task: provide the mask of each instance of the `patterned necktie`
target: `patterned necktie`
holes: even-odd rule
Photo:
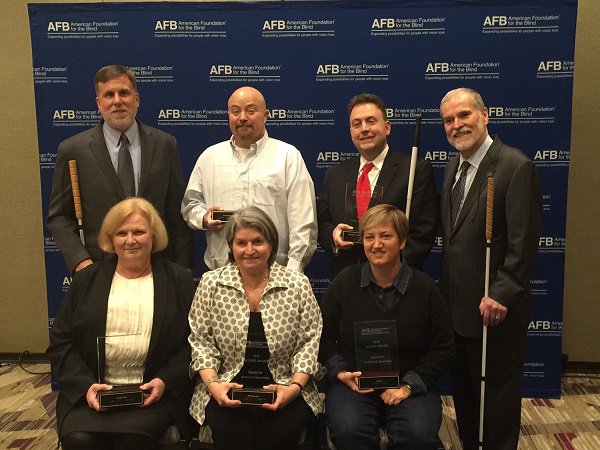
[[[126,135],[122,133],[119,141],[118,166],[118,171],[117,169],[118,176],[125,193],[125,197],[130,197],[135,196],[135,183],[133,167],[130,151],[129,141]]]
[[[463,198],[464,197],[467,172],[470,166],[471,166],[469,162],[463,160],[460,170],[460,175],[458,180],[452,190],[451,195],[451,206],[452,220],[451,224],[453,229],[456,222],[458,215],[460,211]]]
[[[358,180],[356,188],[356,198],[357,216],[359,220],[368,208],[371,196],[371,189],[368,174],[375,164],[369,162],[364,165]]]

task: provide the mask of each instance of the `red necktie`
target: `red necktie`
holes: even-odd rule
[[[374,167],[374,163],[369,162],[364,165],[361,173],[358,179],[356,190],[356,198],[357,216],[359,220],[368,208],[371,196],[371,189],[368,174],[370,170]]]

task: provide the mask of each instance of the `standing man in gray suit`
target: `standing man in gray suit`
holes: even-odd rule
[[[539,240],[541,216],[541,190],[537,172],[531,160],[518,149],[506,145],[497,137],[491,137],[487,132],[488,112],[480,95],[471,89],[461,88],[447,93],[441,102],[440,113],[448,141],[460,154],[448,163],[445,173],[441,201],[441,213],[443,240],[443,257],[442,292],[448,303],[455,333],[456,355],[453,370],[453,393],[460,436],[464,450],[478,449],[482,338],[482,325],[488,326],[484,432],[484,450],[509,450],[517,448],[519,433],[522,378],[527,329],[530,318],[530,281]],[[486,239],[485,233],[487,182],[488,176],[493,176],[495,182],[489,296],[484,298]]]
[[[140,99],[134,74],[129,68],[119,65],[110,65],[100,69],[95,76],[96,101],[103,120],[94,128],[84,131],[61,142],[56,160],[47,223],[57,245],[63,254],[68,268],[74,273],[103,258],[97,240],[98,232],[105,214],[113,205],[130,196],[145,197],[157,209],[164,221],[168,232],[169,243],[164,255],[184,267],[193,269],[193,247],[191,233],[180,214],[179,209],[185,186],[183,180],[177,144],[175,137],[157,129],[144,125],[136,119]],[[83,227],[85,246],[81,243],[74,207],[69,169],[69,160],[76,160],[83,214]]]

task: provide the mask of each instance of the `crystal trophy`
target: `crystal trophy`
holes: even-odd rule
[[[275,402],[277,392],[263,389],[262,386],[272,383],[272,377],[267,364],[270,355],[266,338],[265,333],[248,333],[247,338],[245,351],[241,350],[235,353],[244,355],[244,360],[242,368],[234,380],[245,387],[242,388],[229,390],[229,398],[233,400],[238,400],[244,405],[248,405],[259,406],[266,403],[271,404]],[[242,345],[243,339],[241,335],[237,340],[238,345]]]
[[[101,409],[130,406],[139,406],[143,404],[144,398],[144,391],[140,389],[141,382],[136,384],[113,385],[111,390],[98,392],[98,400]],[[117,348],[127,347],[128,339],[135,335],[115,335],[113,336],[105,336],[97,337],[98,382],[101,384],[110,384],[105,381],[103,375],[106,361],[107,347],[113,346]]]
[[[379,389],[396,388],[400,387],[399,364],[396,323],[396,320],[380,320],[376,321],[360,321],[354,322],[354,331],[357,369],[363,373],[358,379],[358,389]]]
[[[359,223],[357,209],[357,197],[367,197],[370,205],[371,204],[375,205],[381,203],[383,194],[383,186],[375,186],[372,193],[359,190],[356,183],[347,183],[346,187],[344,208],[345,214],[345,223],[353,227],[353,229],[342,231],[342,240],[356,244],[354,245],[363,244],[359,232]]]
[[[211,220],[219,220],[226,223],[235,211],[248,205],[249,189],[249,171],[246,166],[238,165],[217,165],[213,167],[213,204],[221,207],[222,209],[211,211]]]

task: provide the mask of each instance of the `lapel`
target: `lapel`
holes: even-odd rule
[[[500,149],[503,145],[499,138],[494,136],[494,140],[481,162],[474,179],[465,199],[463,206],[458,216],[454,232],[458,230],[471,209],[476,206],[482,192],[487,189],[487,179],[489,174],[494,174],[497,161]]]
[[[386,193],[393,180],[397,174],[400,162],[393,152],[389,149],[383,163],[382,169],[377,181],[376,189],[383,189],[383,193],[381,198],[379,202],[375,201],[369,205],[373,206],[379,203],[385,203],[386,197]]]
[[[108,299],[116,267],[116,255],[110,255],[100,263],[98,270],[96,281],[89,287],[94,290],[90,294],[90,299],[93,304],[95,320],[88,321],[89,327],[88,332],[95,343],[97,342],[97,337],[106,336],[106,323],[108,304]],[[98,369],[97,350],[96,344],[94,347],[96,375],[100,375],[102,380],[104,377],[104,364]]]
[[[120,197],[124,199],[125,195],[119,179],[111,160],[105,141],[102,129],[102,122],[100,122],[92,131],[90,138],[89,148],[106,178],[113,187]]]
[[[144,125],[138,121],[138,125],[141,147],[141,157],[140,182],[138,192],[138,196],[141,196],[144,191],[149,176],[153,158],[155,154],[155,145],[156,143],[152,136],[152,129]]]
[[[444,179],[444,184],[442,190],[442,221],[444,228],[445,235],[449,236],[452,229],[451,222],[451,214],[450,199],[453,183],[457,172],[460,159],[458,155],[454,159],[449,162],[446,171],[446,175]]]
[[[152,256],[152,267],[154,290],[154,309],[153,322],[151,336],[148,350],[147,361],[149,361],[157,346],[160,345],[161,333],[164,322],[168,300],[168,294],[167,285],[168,287],[167,273],[164,262],[161,258]]]

